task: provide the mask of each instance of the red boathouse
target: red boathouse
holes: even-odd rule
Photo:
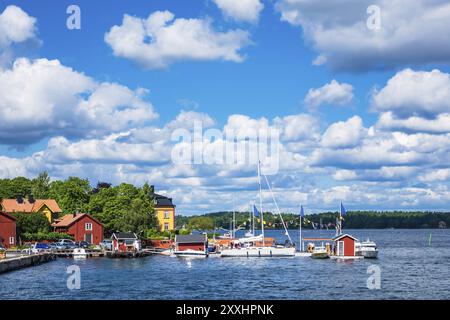
[[[65,233],[69,235],[73,236],[75,241],[85,241],[92,244],[99,244],[103,239],[103,225],[97,220],[88,214],[84,213],[79,213],[75,214],[68,214],[57,220],[52,224],[52,226],[56,232]]]
[[[338,257],[354,257],[355,255],[355,243],[359,240],[348,234],[342,234],[332,239],[334,242],[334,255]]]
[[[2,212],[0,212],[0,245],[6,248],[9,248],[16,245],[16,218],[13,216],[9,214]]]
[[[206,235],[202,234],[196,234],[192,235],[176,235],[175,238],[175,250],[178,251],[193,250],[197,251],[206,252],[208,247],[208,240]]]

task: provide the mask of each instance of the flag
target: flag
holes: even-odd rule
[[[304,218],[304,209],[302,205],[301,206],[300,213],[300,217],[303,218]]]
[[[255,217],[259,217],[260,215],[260,213],[254,204],[253,209],[253,213]]]
[[[346,214],[347,213],[345,208],[342,203],[341,201],[340,213],[340,217],[342,221],[343,220],[345,219],[343,218]]]

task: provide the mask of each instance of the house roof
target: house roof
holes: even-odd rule
[[[90,218],[96,222],[101,225],[99,221],[95,219],[91,216],[85,213],[79,213],[75,214],[69,214],[65,215],[61,218],[52,223],[52,227],[68,227],[72,225],[72,224],[86,216],[90,217]]]
[[[113,233],[112,238],[121,239],[138,239],[135,233],[125,232],[116,232],[118,233]]]
[[[57,202],[53,199],[37,199],[31,202],[29,199],[23,198],[20,204],[17,199],[3,199],[1,203],[2,207],[4,211],[9,213],[18,212],[32,213],[37,212],[45,205],[54,213],[58,213],[62,212]]]
[[[203,234],[195,234],[191,235],[176,235],[175,240],[176,243],[206,243],[207,241],[207,236]]]
[[[334,241],[336,241],[341,239],[345,237],[348,237],[356,241],[358,241],[358,239],[348,234],[342,234],[337,236],[331,239]]]
[[[172,198],[169,198],[165,196],[158,194],[154,193],[153,196],[156,203],[156,206],[167,207],[175,207],[175,206],[172,201]]]
[[[14,221],[18,220],[17,219],[17,218],[5,212],[0,211],[0,215],[2,215]]]

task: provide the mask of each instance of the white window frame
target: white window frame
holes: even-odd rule
[[[91,223],[85,223],[85,231],[92,231],[93,229],[93,224]]]
[[[170,219],[170,211],[164,211],[164,219]]]
[[[165,231],[169,230],[170,226],[171,225],[167,222],[165,222],[164,225],[164,229]]]
[[[9,243],[10,245],[14,245],[15,243],[15,238],[13,237],[9,237]]]

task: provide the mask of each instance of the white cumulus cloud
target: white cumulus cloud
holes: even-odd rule
[[[328,0],[319,1],[313,0],[277,0],[276,7],[281,14],[282,20],[302,28],[307,43],[312,45],[318,56],[314,62],[330,65],[333,70],[361,71],[410,65],[421,65],[433,63],[450,63],[450,3],[446,0],[399,0],[395,1],[387,0],[348,0],[344,1]],[[379,6],[381,17],[379,30],[371,30],[367,25],[367,21],[370,17],[366,10],[372,5]]]
[[[0,70],[0,137],[0,142],[6,144],[30,144],[39,140],[44,137],[57,135],[74,136],[94,136],[125,129],[131,126],[143,125],[157,116],[151,104],[145,100],[147,91],[142,89],[132,90],[116,83],[98,83],[93,79],[62,64],[57,60],[38,59],[32,61],[24,57],[16,60],[10,69]]]
[[[115,56],[127,58],[149,69],[164,68],[171,64],[179,61],[194,60],[203,61],[220,60],[236,62],[242,62],[245,58],[239,51],[251,42],[249,33],[240,29],[231,30],[223,32],[215,30],[209,18],[195,19],[175,18],[174,14],[168,11],[158,11],[151,14],[145,19],[131,16],[126,14],[123,18],[122,24],[113,26],[105,35],[105,41],[112,49]]]
[[[20,43],[35,37],[36,27],[36,19],[30,16],[20,8],[13,5],[9,5],[0,15],[0,50],[14,43]]]
[[[353,93],[353,89],[352,85],[345,83],[340,83],[333,79],[331,82],[319,88],[310,89],[304,100],[305,103],[308,108],[317,108],[323,105],[335,105],[339,106],[346,105],[352,102],[354,96]]]
[[[242,21],[254,23],[258,21],[260,13],[264,8],[264,4],[259,0],[213,0],[226,17],[232,18],[238,21]]]

